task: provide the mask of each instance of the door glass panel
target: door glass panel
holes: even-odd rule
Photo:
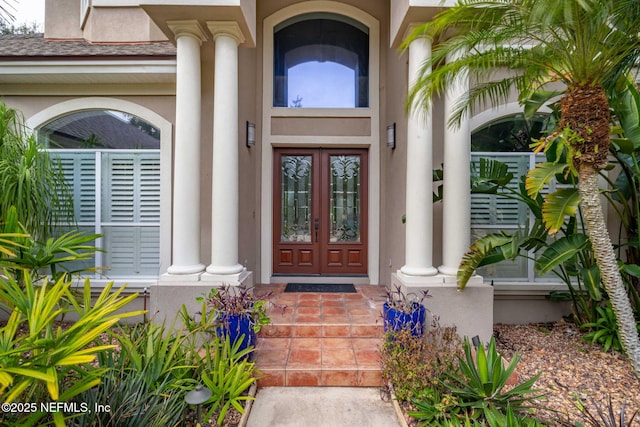
[[[281,213],[281,242],[311,242],[311,218],[312,200],[311,196],[312,174],[312,157],[308,155],[282,155],[281,160]]]
[[[356,155],[348,155],[346,156],[330,156],[330,189],[329,200],[330,222],[330,233],[329,238],[330,242],[360,242],[360,157]]]

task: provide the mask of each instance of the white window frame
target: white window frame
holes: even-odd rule
[[[172,123],[159,114],[141,105],[121,99],[104,97],[88,97],[68,100],[47,107],[27,119],[27,126],[31,129],[36,129],[45,124],[60,117],[83,110],[110,110],[121,111],[141,118],[160,130],[160,244],[160,262],[159,275],[165,273],[171,262],[171,224],[172,182],[171,178],[172,158],[172,139],[173,129]],[[118,277],[117,283],[128,283],[130,289],[145,288],[157,280],[156,276],[147,278],[133,277]],[[96,279],[91,285],[99,287],[107,283],[110,279]]]

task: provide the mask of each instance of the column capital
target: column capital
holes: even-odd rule
[[[201,43],[207,40],[206,34],[204,30],[197,20],[181,20],[167,21],[167,24],[176,37],[176,39],[182,36],[190,36],[195,38]]]
[[[206,23],[209,30],[212,35],[214,40],[219,36],[224,35],[228,36],[234,39],[238,45],[245,42],[245,38],[242,31],[240,27],[236,21],[207,21]]]

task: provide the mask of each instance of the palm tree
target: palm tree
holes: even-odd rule
[[[0,2],[0,22],[9,23],[14,21],[14,17],[11,11],[14,10],[15,12],[15,5],[16,0],[4,0]]]
[[[452,80],[469,77],[477,82],[465,99],[461,100],[450,124],[454,125],[479,105],[503,103],[517,94],[526,111],[535,111],[550,93],[560,96],[561,116],[558,132],[546,139],[550,141],[558,137],[565,143],[578,178],[581,208],[603,282],[615,312],[623,347],[636,373],[640,378],[640,343],[633,313],[619,269],[604,217],[599,195],[598,171],[606,166],[610,142],[610,120],[608,95],[615,91],[616,84],[627,77],[640,56],[640,3],[636,0],[459,0],[457,4],[436,16],[434,20],[415,29],[405,42],[405,48],[418,37],[427,37],[435,41],[432,56],[424,65],[419,77],[411,88],[408,104],[411,109],[426,109],[432,97],[442,95]]]

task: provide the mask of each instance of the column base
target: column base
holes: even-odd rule
[[[244,268],[240,272],[231,274],[213,274],[206,272],[201,275],[201,281],[211,286],[221,286],[225,285],[232,286],[240,286],[249,287],[253,286],[253,274]]]
[[[168,275],[186,275],[197,274],[201,273],[205,270],[205,266],[202,264],[197,264],[193,265],[171,265],[167,270]]]
[[[440,326],[456,325],[458,334],[462,337],[466,336],[471,337],[478,335],[482,342],[488,342],[493,333],[493,308],[494,302],[493,287],[483,283],[482,277],[474,276],[470,279],[465,289],[459,291],[454,277],[439,274],[431,277],[422,277],[408,276],[399,271],[391,276],[392,287],[399,286],[406,293],[416,293],[423,290],[428,290],[432,298],[427,299],[423,302],[429,311],[431,318],[438,317]]]
[[[401,267],[400,271],[405,275],[410,276],[435,276],[438,272],[437,268],[431,267],[411,267],[406,265]]]
[[[212,264],[206,268],[206,274],[213,275],[230,275],[239,274],[246,270],[244,266],[240,264],[236,264],[231,266],[216,266]]]
[[[452,267],[443,265],[439,267],[438,266],[438,270],[441,274],[449,276],[457,276],[458,268],[456,267]]]

